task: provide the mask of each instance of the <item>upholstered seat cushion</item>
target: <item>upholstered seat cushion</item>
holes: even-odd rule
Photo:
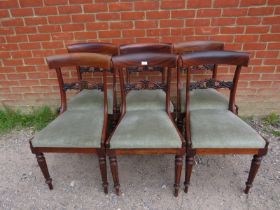
[[[214,109],[227,110],[229,102],[227,98],[221,93],[215,90],[215,89],[210,88],[208,89],[196,89],[190,92],[190,111],[194,110],[207,109]],[[186,92],[186,88],[183,88],[180,93],[181,97],[181,112],[185,112]]]
[[[129,91],[126,97],[126,106],[127,111],[144,110],[162,110],[162,111],[166,110],[166,93],[159,89],[155,89],[157,90],[135,90]],[[170,108],[173,113],[174,108],[172,102]]]
[[[237,116],[231,112],[226,110],[196,110],[190,112],[191,135],[192,143],[193,148],[265,148],[265,142],[261,136],[252,128],[246,123]]]
[[[36,134],[32,141],[33,147],[55,147],[62,148],[60,147],[71,148],[100,148],[104,116],[103,111],[99,111],[95,110],[89,111],[74,110],[70,111],[67,111],[60,115],[45,128],[43,130]]]
[[[110,148],[114,149],[141,148],[181,148],[182,146],[181,140],[179,135],[173,123],[170,119],[165,111],[159,111],[155,110],[151,111],[145,111],[142,110],[138,111],[133,111],[127,112],[116,129],[111,138],[110,144]]]
[[[69,103],[68,101],[68,106],[67,110],[89,110],[100,109],[104,110],[104,92],[103,92],[99,90],[91,90],[85,89],[83,90],[74,96],[70,98]],[[113,94],[112,90],[108,90],[107,92],[108,100],[108,113],[111,114],[113,113]]]

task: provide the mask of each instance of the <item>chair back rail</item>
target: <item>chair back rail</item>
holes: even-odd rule
[[[243,52],[225,51],[207,51],[205,52],[197,52],[190,54],[185,54],[181,56],[181,62],[179,62],[182,68],[185,68],[187,73],[186,76],[186,138],[189,146],[191,145],[190,130],[190,115],[189,111],[190,91],[194,89],[198,89],[215,88],[215,89],[222,88],[229,88],[230,92],[229,106],[228,107],[230,111],[234,112],[235,97],[237,88],[238,81],[242,66],[248,66],[249,61],[249,57],[248,53]],[[190,79],[192,70],[191,67],[194,66],[204,65],[206,64],[213,64],[217,65],[221,64],[232,65],[236,66],[236,67],[232,81],[220,81],[212,78],[207,80],[199,81],[192,83]]]
[[[170,112],[170,89],[171,73],[171,69],[177,69],[177,56],[172,54],[162,53],[137,53],[133,54],[129,54],[116,56],[112,59],[114,67],[119,73],[120,83],[121,89],[122,111],[122,117],[126,111],[126,96],[127,92],[131,90],[152,89],[163,89],[166,93],[166,109],[169,114]],[[167,82],[152,82],[148,80],[140,80],[135,83],[131,83],[130,80],[125,80],[124,76],[127,72],[131,73],[132,72],[141,72],[158,71],[163,73],[162,69],[167,69],[168,73]]]

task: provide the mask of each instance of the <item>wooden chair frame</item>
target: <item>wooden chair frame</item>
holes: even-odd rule
[[[199,149],[192,148],[192,144],[190,126],[190,120],[189,101],[190,97],[189,93],[193,86],[195,88],[200,88],[202,84],[196,83],[192,84],[190,80],[191,74],[191,66],[205,65],[210,63],[218,65],[216,64],[236,65],[236,68],[232,82],[219,81],[214,79],[215,82],[209,83],[206,81],[203,82],[202,86],[206,87],[217,88],[230,88],[229,112],[230,111],[236,114],[235,109],[235,99],[237,87],[238,82],[242,66],[248,66],[249,58],[248,54],[246,53],[227,51],[209,51],[203,52],[183,55],[181,58],[180,66],[185,69],[187,73],[186,78],[187,83],[186,88],[186,112],[185,119],[186,117],[185,129],[186,127],[185,138],[187,143],[186,154],[186,164],[185,181],[184,183],[185,187],[185,191],[187,194],[190,181],[191,173],[195,155],[205,155],[238,154],[253,154],[254,156],[251,165],[251,167],[246,185],[244,192],[247,194],[252,186],[252,183],[254,179],[259,167],[263,156],[267,154],[268,146],[268,141],[264,138],[266,144],[264,148],[219,148],[207,148]]]
[[[120,192],[120,188],[116,155],[123,155],[142,154],[140,155],[149,154],[175,154],[175,185],[174,183],[175,191],[175,196],[178,196],[182,166],[182,158],[185,152],[185,141],[176,127],[171,114],[170,107],[170,93],[171,73],[172,69],[177,69],[177,56],[171,54],[155,53],[138,53],[140,54],[121,55],[113,58],[113,64],[115,69],[118,70],[120,79],[121,98],[122,102],[121,107],[121,115],[120,120],[118,124],[113,132],[106,142],[107,154],[109,157],[111,170],[115,189],[118,196]],[[169,117],[178,133],[181,138],[182,144],[182,148],[173,149],[175,148],[165,149],[161,148],[155,149],[110,149],[110,142],[112,136],[113,136],[115,131],[118,127],[124,117],[126,113],[126,101],[127,87],[138,90],[141,89],[156,89],[158,88],[166,90],[166,111]],[[139,86],[132,84],[128,81],[125,82],[124,75],[130,67],[134,67],[141,68],[143,72],[149,68],[146,68],[146,64],[153,67],[158,66],[163,66],[167,68],[167,79],[166,88],[161,85],[153,83],[145,84],[145,82]]]
[[[101,148],[73,148],[51,147],[33,147],[31,138],[30,143],[31,152],[36,155],[37,161],[48,185],[49,189],[53,189],[52,180],[50,176],[45,158],[43,153],[84,153],[97,154],[99,161],[100,168],[103,188],[105,193],[108,194],[108,185],[107,176],[106,161],[105,142],[107,137],[108,121],[108,113],[107,90],[107,71],[103,71],[103,85],[102,83],[104,94],[104,121],[102,130],[102,134],[100,142]],[[71,54],[67,54],[52,56],[47,57],[47,62],[50,69],[55,69],[57,75],[59,86],[62,106],[61,115],[67,108],[65,89],[65,84],[63,80],[61,69],[62,67],[73,66],[92,66],[107,69],[111,69],[111,56],[104,55],[93,53],[75,53]],[[77,83],[77,88],[83,88],[84,83]],[[100,88],[99,84],[98,84],[94,86],[93,85],[92,89]]]

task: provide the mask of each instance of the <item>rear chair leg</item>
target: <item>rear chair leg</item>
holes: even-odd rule
[[[178,194],[180,186],[180,182],[182,167],[182,156],[180,155],[176,155],[175,158],[175,180],[174,189],[175,187],[174,196],[177,197],[178,195]]]
[[[106,156],[99,156],[99,163],[101,175],[103,188],[104,189],[104,193],[107,194],[108,194],[108,186],[107,175],[106,160]]]
[[[111,170],[114,183],[114,187],[117,195],[120,195],[120,186],[119,182],[118,169],[117,160],[115,156],[110,156],[109,158],[110,162],[110,166]]]
[[[254,156],[252,160],[251,165],[251,166],[247,182],[246,183],[246,187],[244,191],[245,194],[248,194],[250,189],[252,186],[252,184],[256,175],[261,163],[262,157],[263,156],[255,155]]]
[[[36,154],[35,153],[37,160],[39,167],[40,167],[44,177],[45,177],[46,183],[47,184],[48,184],[50,190],[52,190],[53,189],[52,180],[49,174],[49,173],[46,161],[44,156],[43,153],[37,153]]]
[[[188,188],[190,184],[190,180],[192,171],[192,169],[194,162],[194,156],[188,156],[187,154],[186,158],[186,162],[185,175],[185,180],[184,185],[185,187],[184,192],[186,193],[188,192]]]

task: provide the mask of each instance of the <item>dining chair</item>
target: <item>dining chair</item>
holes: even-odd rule
[[[166,96],[164,90],[156,89],[152,91],[143,90],[139,91],[130,91],[128,95],[127,101],[128,105],[129,103],[135,110],[142,109],[144,105],[146,109],[157,109],[163,110],[165,109],[164,104]],[[167,53],[171,54],[172,50],[172,45],[168,43],[143,43],[139,44],[126,44],[119,47],[119,55],[125,55],[139,53]],[[153,68],[151,75],[147,75],[147,80],[149,76],[156,76],[161,75],[162,84],[166,82],[166,72],[164,68],[160,66],[149,66],[150,70]],[[139,76],[132,68],[136,68],[132,66],[127,68],[126,75],[126,82],[128,82]],[[173,112],[174,108],[173,104],[171,102],[171,111]]]
[[[78,43],[67,45],[67,49],[69,53],[96,53],[103,54],[111,56],[115,56],[118,55],[119,47],[115,45],[110,43],[100,42],[90,42],[86,43]],[[69,105],[72,109],[89,109],[94,106],[92,106],[93,100],[90,100],[95,97],[95,90],[88,90],[84,89],[76,95],[71,98]],[[112,119],[114,126],[116,123],[118,114],[117,97],[117,92],[115,88],[116,86],[116,80],[113,68],[111,68],[109,72],[113,75],[113,88],[108,88],[107,92],[108,96],[108,110],[109,118]],[[84,73],[95,73],[102,72],[102,69],[94,67],[86,66],[77,66],[76,69],[77,69],[78,81],[82,81],[86,79],[82,77]]]
[[[171,79],[172,71],[176,72],[177,66],[177,56],[171,54],[161,53],[135,53],[131,54],[121,55],[113,57],[113,64],[115,69],[118,70],[120,80],[121,100],[121,115],[120,120],[115,129],[106,142],[106,152],[109,157],[111,170],[116,194],[119,195],[120,188],[116,155],[149,154],[175,154],[175,196],[178,196],[182,166],[182,158],[185,152],[185,143],[184,139],[176,127],[171,115],[170,90]],[[159,106],[165,107],[165,109],[152,109],[143,104],[136,109],[133,103],[129,103],[129,93],[132,91],[144,91],[163,90],[166,94],[165,101],[160,101],[155,98],[156,102]],[[157,81],[138,78],[138,80],[130,81],[125,80],[125,76],[127,71],[139,72],[144,73],[149,73],[155,70],[155,67],[165,68],[167,72],[167,79],[163,84],[161,80]]]
[[[107,73],[106,69],[111,69],[111,56],[93,53],[73,53],[71,54],[67,54],[51,56],[47,57],[47,62],[50,69],[55,69],[57,76],[59,87],[62,107],[60,115],[46,127],[35,135],[30,141],[31,152],[35,154],[39,165],[47,183],[50,189],[53,189],[52,180],[50,176],[45,158],[43,153],[81,153],[98,154],[100,169],[104,192],[108,194],[108,187],[106,165],[105,142],[107,137],[108,115],[107,82]],[[91,66],[103,69],[102,74],[102,79],[96,83],[86,83],[82,81],[79,81],[73,84],[73,88],[79,90],[88,89],[96,91],[95,97],[91,99],[98,102],[91,104],[94,106],[89,109],[77,110],[79,109],[71,110],[67,109],[67,105],[64,80],[62,74],[62,70],[66,71],[69,66]]]
[[[248,193],[260,165],[263,156],[267,154],[268,142],[264,138],[259,135],[256,131],[235,114],[235,99],[238,82],[242,67],[248,66],[249,58],[248,54],[244,52],[222,51],[208,51],[204,52],[197,52],[190,54],[185,54],[181,56],[181,66],[186,72],[186,94],[185,137],[187,143],[186,150],[185,192],[187,192],[190,182],[191,173],[195,155],[211,155],[234,154],[250,154],[254,155],[251,165],[251,167],[244,192]],[[207,109],[191,109],[191,91],[198,89],[207,89],[209,88],[218,89],[225,88],[230,90],[228,109],[211,108]],[[228,81],[219,80],[214,78],[207,79],[191,82],[191,76],[197,69],[192,66],[207,65],[209,64],[231,66],[235,66],[233,79]]]
[[[210,89],[198,90],[193,90],[190,95],[190,109],[212,109],[210,108],[217,109],[215,108],[223,109],[227,109],[228,100],[226,96],[219,92],[214,89],[208,88]],[[172,50],[173,54],[181,55],[200,51],[219,50],[224,50],[224,43],[215,41],[191,41],[187,42],[178,42],[173,44],[173,48]],[[182,76],[183,71],[182,69],[177,72],[177,80],[178,84],[177,91],[177,100],[176,104],[177,104],[176,108],[177,112],[177,123],[180,130],[182,130],[185,113],[185,101],[186,89],[183,84],[182,78],[184,78],[183,74]],[[217,65],[208,64],[206,65],[195,66],[198,70],[205,72],[212,72],[212,77],[213,79],[217,78]]]

